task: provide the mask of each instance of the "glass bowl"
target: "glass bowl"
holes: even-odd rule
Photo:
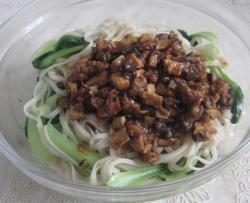
[[[110,0],[58,0],[48,1],[36,0],[17,13],[1,26],[0,31],[0,120],[0,150],[19,170],[36,181],[45,186],[65,194],[102,202],[107,201],[141,201],[158,199],[186,191],[209,181],[218,174],[244,152],[250,140],[249,132],[250,108],[250,57],[249,53],[250,43],[249,33],[250,28],[244,20],[224,3],[219,3],[218,1],[182,0],[128,0],[124,1]],[[31,98],[37,74],[36,70],[31,67],[31,56],[40,44],[52,38],[58,37],[64,33],[79,28],[98,25],[101,21],[110,16],[124,19],[130,23],[137,25],[155,24],[175,28],[181,28],[190,32],[203,31],[215,32],[218,37],[219,44],[230,63],[230,67],[227,71],[232,78],[239,83],[245,94],[245,112],[235,132],[235,136],[224,144],[220,151],[220,158],[217,162],[201,171],[179,180],[132,188],[110,188],[102,186],[93,186],[83,182],[74,182],[65,178],[53,168],[35,159],[30,151],[24,132],[25,117],[23,113],[23,105]]]

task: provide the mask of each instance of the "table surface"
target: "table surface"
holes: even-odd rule
[[[222,174],[208,183],[191,191],[166,199],[155,201],[152,203],[232,203],[246,203],[250,202],[250,148],[249,151],[242,156],[239,160],[230,167],[224,170]],[[33,181],[21,173],[0,153],[0,203],[58,203],[56,202],[65,203],[78,203],[82,202],[87,203],[86,201],[64,195],[46,188]],[[0,0],[0,24],[16,11],[33,0]],[[250,27],[250,0],[224,0],[241,13],[249,22]]]

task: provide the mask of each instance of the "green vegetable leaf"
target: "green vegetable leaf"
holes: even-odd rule
[[[34,59],[32,63],[35,68],[40,69],[44,69],[51,65],[55,63],[57,59],[62,58],[66,58],[78,52],[79,52],[85,48],[85,45],[78,45],[80,46],[76,46],[69,48],[67,48],[56,51],[49,52],[35,59]]]
[[[71,157],[77,162],[79,163],[84,160],[88,166],[90,168],[94,167],[93,166],[101,157],[97,152],[91,149],[86,146],[82,147],[83,150],[80,151],[77,146],[77,145],[73,143],[73,142],[60,132],[50,123],[48,123],[47,128],[48,134],[53,143],[65,153],[69,155]]]
[[[33,120],[28,118],[27,120],[27,124],[26,126],[27,130],[26,134],[27,133],[28,142],[30,146],[31,150],[38,159],[45,161],[56,161],[57,159],[57,157],[51,154],[43,144],[43,143],[40,138],[40,135],[37,129],[36,125],[36,121]]]
[[[66,35],[64,36],[63,36],[58,40],[56,44],[54,44],[55,42],[46,44],[46,42],[37,52],[39,53],[35,53],[35,59],[33,59],[32,63],[35,68],[40,69],[44,69],[51,65],[55,63],[57,59],[62,58],[66,58],[84,49],[89,43],[84,40],[84,37],[70,35]]]
[[[58,42],[55,48],[55,50],[59,50],[72,47],[76,46],[83,45],[87,46],[89,43],[84,40],[84,37],[77,36],[71,35],[65,35],[61,37]]]
[[[211,32],[197,32],[199,33],[194,33],[189,36],[191,39],[191,43],[194,44],[195,44],[196,41],[200,39],[205,39],[209,41],[210,43],[215,44],[217,42],[217,38],[215,34]]]
[[[141,184],[145,182],[146,181],[159,176],[165,173],[166,173],[166,165],[164,164],[156,164],[158,165],[147,166],[140,168],[119,173],[115,175],[107,182],[107,186],[114,187],[119,187],[136,186]]]
[[[49,52],[54,51],[55,48],[57,44],[58,40],[50,40],[41,45],[38,50],[36,50],[32,56],[33,61],[34,59],[39,57]]]

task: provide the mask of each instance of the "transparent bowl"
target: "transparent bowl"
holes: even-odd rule
[[[227,166],[244,152],[249,142],[250,98],[250,57],[249,53],[250,43],[250,28],[245,21],[226,4],[217,1],[183,0],[128,0],[124,1],[112,0],[58,0],[48,1],[36,0],[10,18],[0,29],[0,117],[0,150],[20,171],[45,186],[63,193],[92,200],[107,201],[138,201],[158,199],[186,191],[205,183],[217,175]],[[60,175],[56,170],[34,158],[28,146],[24,131],[25,117],[23,113],[23,105],[31,98],[37,74],[36,70],[31,67],[31,56],[34,51],[42,42],[59,36],[66,32],[79,28],[98,25],[102,20],[110,16],[121,18],[133,24],[140,25],[151,24],[159,24],[175,28],[181,28],[191,32],[202,31],[212,31],[218,36],[219,44],[230,63],[230,67],[227,71],[233,79],[239,83],[245,94],[245,113],[236,129],[234,138],[223,144],[223,148],[220,152],[220,158],[217,162],[201,171],[180,180],[172,182],[155,184],[132,188],[112,188],[97,186],[93,186],[83,182],[73,182]]]

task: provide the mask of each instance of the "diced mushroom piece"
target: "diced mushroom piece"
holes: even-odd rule
[[[62,97],[58,99],[57,102],[57,106],[58,106],[63,109],[66,109],[70,107],[70,100],[69,99],[65,97]]]
[[[154,151],[150,151],[150,152],[143,154],[143,160],[149,163],[153,163],[159,160],[159,154],[158,153]]]
[[[117,73],[115,73],[111,75],[110,79],[115,88],[119,90],[125,90],[129,88],[130,84],[129,80],[122,77],[121,74]]]
[[[76,96],[78,91],[78,88],[76,83],[68,82],[67,81],[66,87],[69,94],[73,96]]]
[[[169,73],[171,75],[175,76],[179,76],[181,75],[184,68],[184,64],[180,62],[173,61],[168,59],[164,59],[163,62],[165,72]]]
[[[117,150],[119,149],[125,144],[129,141],[129,137],[127,133],[126,129],[125,127],[121,129],[112,133],[110,139],[110,143],[113,149]]]
[[[130,146],[135,150],[133,151],[139,152],[143,152],[145,146],[144,139],[142,134],[141,134],[138,136],[134,137],[131,139],[129,145],[130,143]]]
[[[167,109],[160,107],[158,109],[157,107],[156,113],[156,117],[159,118],[168,119],[171,114],[171,111]]]
[[[153,84],[147,84],[147,92],[150,93],[155,93],[156,91],[155,85]]]
[[[145,66],[144,65],[143,61],[139,58],[133,53],[129,55],[131,60],[135,66],[136,69],[141,69]]]
[[[86,85],[91,86],[95,85],[99,86],[103,86],[109,82],[109,75],[108,71],[102,71],[101,73],[93,77],[86,82]]]
[[[149,57],[149,62],[148,63],[149,67],[154,68],[156,68],[160,60],[160,53],[156,51],[155,51],[151,53]]]
[[[142,95],[143,100],[144,98],[144,103],[148,105],[157,106],[155,107],[160,107],[162,106],[163,98],[163,97],[155,93],[144,92]]]
[[[122,65],[125,60],[125,59],[124,55],[121,55],[115,59],[112,63],[111,66],[111,70],[113,73],[118,72],[119,72]]]
[[[69,113],[69,117],[72,121],[77,120],[83,119],[85,116],[84,112],[77,109],[76,108],[75,106],[71,105],[70,106]]]
[[[117,117],[114,117],[112,123],[112,127],[113,129],[118,130],[124,127],[125,126],[126,118],[125,116],[121,116]]]

